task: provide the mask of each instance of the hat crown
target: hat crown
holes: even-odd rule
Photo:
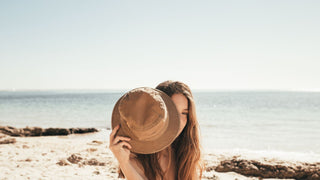
[[[150,140],[154,139],[162,134],[168,125],[168,121],[167,108],[159,92],[151,88],[143,87],[145,88],[138,88],[127,93],[121,100],[119,106],[119,110],[120,116],[124,123],[126,123],[130,131],[135,135],[137,139],[144,140]]]

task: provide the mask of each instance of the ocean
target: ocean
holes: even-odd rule
[[[199,92],[195,91],[194,96],[196,105],[197,115],[200,126],[201,138],[202,146],[208,151],[226,151],[255,152],[281,155],[286,154],[299,156],[302,158],[316,158],[320,157],[320,92],[259,91],[227,91]],[[116,102],[126,91],[82,90],[73,91],[53,90],[51,91],[0,91],[0,126],[29,127],[35,126],[44,128],[53,127],[94,127],[104,130],[110,128],[111,124],[111,115],[113,107]]]

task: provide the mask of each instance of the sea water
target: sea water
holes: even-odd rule
[[[303,154],[302,158],[311,157],[320,157],[320,92],[252,91],[196,92],[195,90],[194,97],[196,105],[197,117],[200,125],[201,139],[202,146],[207,150],[212,151],[239,151],[267,153],[286,154],[294,153],[295,155]],[[126,91],[87,91],[83,90],[71,91],[51,91],[0,91],[0,126],[29,127],[35,126],[44,128],[53,127],[93,127],[101,129],[110,129],[111,123],[111,116],[114,104]]]

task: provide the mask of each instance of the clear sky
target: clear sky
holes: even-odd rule
[[[73,0],[37,1],[9,0],[0,2],[0,89],[130,89],[140,86],[154,86],[167,79],[183,81],[193,89],[234,90],[244,89],[305,90],[320,91],[320,0],[254,0],[250,1],[208,0],[193,1],[185,0],[163,0],[159,1],[147,0],[101,0],[93,1]]]

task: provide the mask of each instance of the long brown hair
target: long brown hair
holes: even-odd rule
[[[188,180],[201,179],[203,164],[201,160],[201,156],[199,134],[199,127],[198,122],[196,116],[195,104],[194,103],[193,96],[189,87],[185,84],[181,82],[177,81],[166,81],[159,84],[156,88],[166,93],[170,97],[174,94],[183,94],[187,98],[188,102],[188,109],[189,111],[186,125],[181,133],[175,140],[171,145],[172,150],[168,151],[174,153],[175,161],[176,175],[175,179],[180,180]],[[163,179],[164,173],[159,163],[159,152],[151,154],[135,154],[138,161],[142,165],[145,175],[148,179],[153,180],[158,178]],[[119,170],[119,177],[124,177],[120,168]],[[169,153],[169,160],[173,156]]]

